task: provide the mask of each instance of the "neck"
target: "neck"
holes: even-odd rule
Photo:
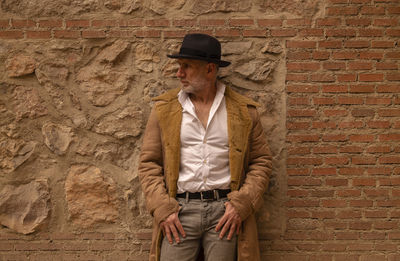
[[[218,82],[214,81],[212,82],[200,90],[200,91],[192,93],[189,94],[190,99],[194,102],[198,103],[202,103],[206,104],[208,103],[212,103],[215,97],[217,90],[217,83]]]

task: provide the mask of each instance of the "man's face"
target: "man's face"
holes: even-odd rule
[[[208,71],[207,65],[208,63],[204,61],[187,59],[178,59],[179,68],[176,75],[180,80],[182,84],[182,90],[187,93],[196,93],[202,90],[206,86],[208,82],[207,75],[207,69]]]

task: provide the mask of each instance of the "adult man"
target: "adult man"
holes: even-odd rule
[[[196,260],[202,248],[205,260],[259,260],[259,252],[254,212],[262,205],[262,197],[268,183],[268,176],[271,170],[271,158],[262,127],[253,101],[239,94],[217,81],[218,68],[228,66],[229,62],[221,60],[221,47],[218,40],[206,34],[187,34],[178,53],[167,57],[177,59],[179,66],[176,76],[181,80],[181,87],[170,91],[154,99],[156,103],[149,117],[143,141],[139,170],[139,174],[148,209],[154,218],[150,260]]]

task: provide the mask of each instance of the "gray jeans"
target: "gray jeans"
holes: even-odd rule
[[[178,198],[178,201],[181,207],[179,214],[180,221],[186,234],[185,238],[181,237],[181,243],[176,243],[170,244],[165,236],[161,248],[161,261],[195,261],[202,246],[204,250],[205,261],[232,261],[236,260],[236,249],[237,239],[236,235],[230,240],[226,240],[227,233],[221,241],[219,238],[219,232],[214,231],[219,220],[223,215],[225,211],[225,206],[226,198],[213,201],[204,201],[193,199],[186,202],[186,199]]]

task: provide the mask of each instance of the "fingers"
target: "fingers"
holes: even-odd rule
[[[169,243],[172,244],[174,239],[176,243],[180,243],[180,239],[179,234],[180,234],[184,237],[186,237],[186,235],[182,225],[180,221],[179,220],[178,215],[177,213],[173,213],[164,221],[160,224],[164,234],[167,238]]]

